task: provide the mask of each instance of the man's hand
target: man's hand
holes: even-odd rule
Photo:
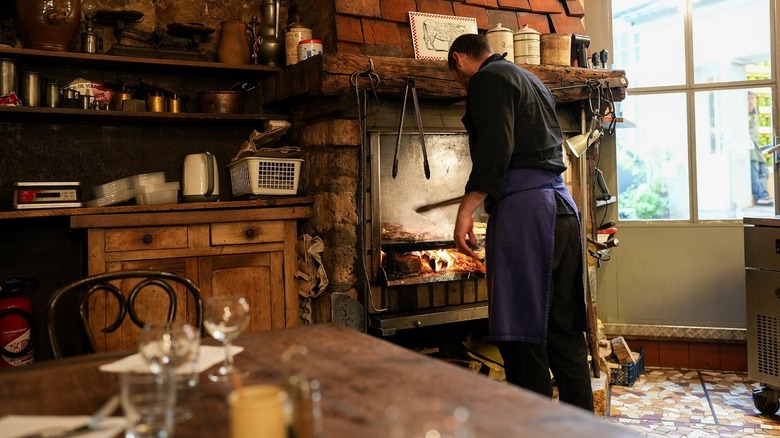
[[[479,261],[478,256],[472,251],[471,246],[476,244],[476,238],[473,231],[473,212],[482,205],[487,196],[486,193],[479,191],[473,191],[465,194],[461,200],[456,219],[454,231],[454,240],[459,251]]]

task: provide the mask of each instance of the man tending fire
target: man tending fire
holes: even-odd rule
[[[469,135],[469,146],[472,168],[456,218],[454,237],[458,249],[465,254],[477,258],[469,245],[475,243],[473,214],[482,204],[489,215],[486,237],[486,259],[489,294],[489,337],[498,347],[503,358],[507,381],[544,395],[552,397],[551,369],[558,385],[560,400],[593,411],[593,402],[585,339],[586,317],[582,275],[580,228],[575,205],[560,175],[566,169],[562,156],[563,135],[557,119],[554,99],[540,80],[531,73],[493,53],[484,35],[464,34],[455,39],[449,50],[448,66],[455,80],[467,90],[467,104],[463,122]]]

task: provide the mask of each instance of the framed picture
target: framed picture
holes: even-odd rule
[[[446,60],[451,43],[460,35],[468,33],[478,34],[476,18],[470,17],[462,17],[424,13],[409,11],[413,46],[416,59],[437,60]]]

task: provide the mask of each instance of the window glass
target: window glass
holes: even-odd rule
[[[770,13],[768,0],[725,1],[721,0],[700,0],[693,2],[693,39],[694,79],[696,83],[708,83],[765,79],[769,77],[771,36],[770,29]]]
[[[686,100],[684,93],[663,93],[647,95],[628,95],[620,105],[623,118],[636,124],[635,128],[619,129],[616,135],[618,179],[619,220],[685,220],[690,218],[688,160],[688,138]]]
[[[772,146],[771,89],[765,88],[717,91],[704,91],[695,93],[695,114],[698,214],[701,219],[740,219],[744,216],[770,216],[775,213],[770,194],[772,190],[771,159],[760,150]]]
[[[684,30],[685,2],[680,0],[662,0],[658,1],[636,0],[612,0],[613,50],[614,68],[625,70],[631,87],[644,87],[668,85],[680,85],[685,83],[685,59]],[[716,42],[711,43],[716,46]]]

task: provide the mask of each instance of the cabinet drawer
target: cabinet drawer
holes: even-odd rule
[[[215,246],[220,245],[235,245],[257,243],[280,242],[284,240],[284,221],[252,221],[250,222],[216,223],[211,225],[211,245]]]
[[[746,226],[744,229],[745,263],[746,267],[776,271],[780,271],[780,227],[750,226]]]
[[[175,249],[187,247],[187,226],[169,226],[167,227],[154,227],[111,229],[106,229],[106,252],[142,250]]]

